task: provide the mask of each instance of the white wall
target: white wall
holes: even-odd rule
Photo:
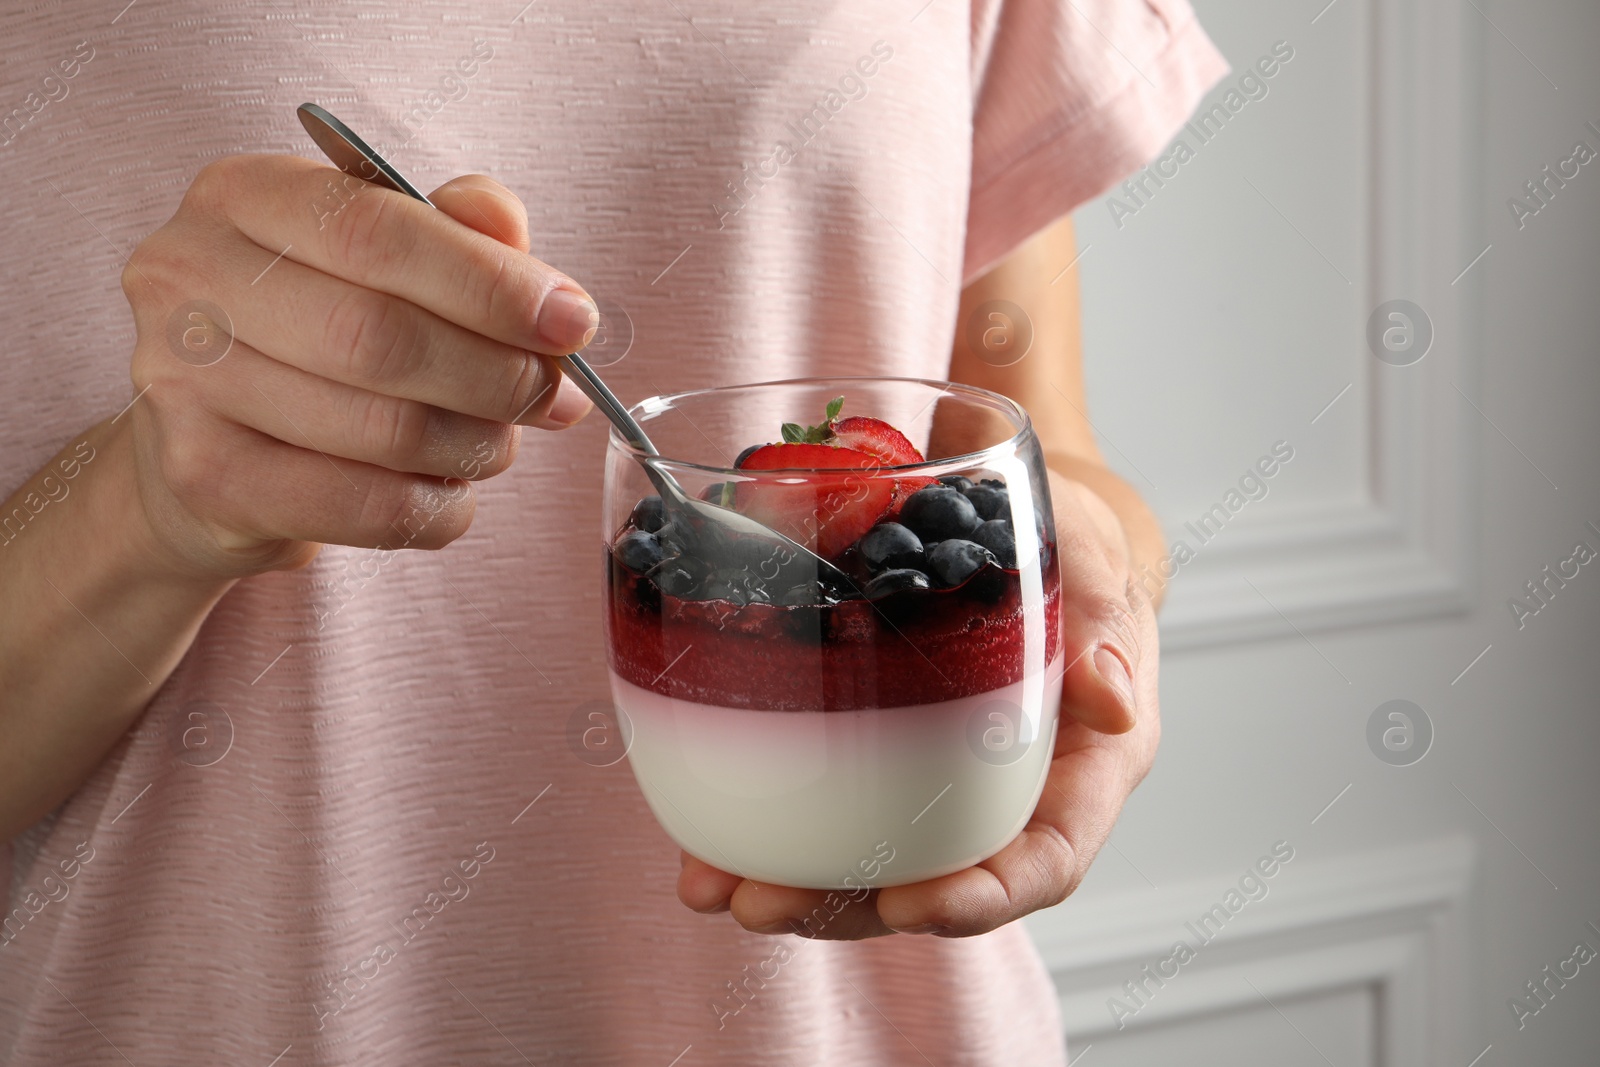
[[[1587,566],[1520,630],[1506,602],[1581,539],[1600,550],[1600,261],[1600,159],[1586,166],[1520,229],[1505,203],[1545,166],[1569,158],[1576,140],[1600,148],[1600,7],[1471,0],[1196,1],[1203,20],[1240,74],[1281,40],[1295,51],[1267,87],[1119,226],[1105,201],[1078,213],[1092,405],[1107,457],[1157,504],[1172,538],[1227,491],[1278,440],[1290,442],[1295,456],[1178,575],[1164,620],[1163,752],[1079,894],[1030,923],[1057,978],[1075,1054],[1092,1043],[1089,1064],[1454,1065],[1593,1065],[1600,1039],[1600,960],[1584,968],[1520,1029],[1507,1001],[1582,941],[1600,947],[1600,785],[1600,561]],[[1175,940],[1278,840],[1291,842],[1296,858],[1118,1032],[1106,1001]],[[1380,364],[1365,343],[1369,313],[1391,298],[1413,299],[1433,320],[1433,347],[1410,367]],[[1436,735],[1425,758],[1409,766],[1385,765],[1367,744],[1368,717],[1392,698],[1421,706]]]

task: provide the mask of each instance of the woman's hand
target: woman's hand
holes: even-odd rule
[[[200,172],[171,220],[137,247],[122,275],[138,334],[130,369],[136,396],[124,412],[86,429],[0,509],[34,516],[0,557],[0,737],[0,842],[35,823],[85,781],[175,668],[213,607],[238,577],[309,562],[323,542],[374,548],[438,548],[463,533],[473,514],[472,480],[502,472],[514,456],[520,425],[555,428],[576,422],[590,406],[547,357],[586,343],[597,318],[594,305],[574,281],[528,256],[527,216],[515,195],[485,177],[459,177],[432,194],[437,209],[301,158],[259,156],[222,159]]]
[[[684,905],[706,914],[726,910],[746,929],[761,933],[795,933],[832,940],[852,940],[900,932],[960,937],[989,932],[1032,912],[1061,902],[1076,889],[1109,833],[1125,801],[1151,767],[1159,738],[1157,630],[1153,606],[1134,582],[1131,550],[1116,511],[1083,484],[1052,473],[1051,488],[1061,562],[1063,654],[1068,661],[1055,749],[1043,795],[1024,831],[998,854],[969,869],[927,881],[875,891],[852,904],[843,893],[782,887],[740,879],[684,853],[677,894]],[[831,917],[825,925],[802,926],[820,908]]]
[[[118,436],[129,436],[142,510],[155,543],[178,574],[230,578],[305,563],[323,542],[375,548],[438,548],[465,532],[474,510],[470,481],[505,471],[516,451],[520,425],[559,429],[583,417],[590,405],[548,357],[582,347],[598,322],[594,304],[573,280],[529,256],[526,213],[514,194],[481,175],[454,179],[431,196],[439,210],[301,158],[240,155],[201,170],[172,219],[136,249],[121,279],[139,331],[130,371],[139,396]]]

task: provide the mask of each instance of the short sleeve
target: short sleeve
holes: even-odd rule
[[[1228,65],[1201,28],[1187,0],[974,0],[972,11],[973,111],[973,166],[965,254],[964,283],[984,273],[1032,235],[1151,160],[1181,127],[1206,91],[1228,72]]]

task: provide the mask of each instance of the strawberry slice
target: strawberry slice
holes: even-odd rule
[[[896,492],[895,479],[876,476],[883,461],[867,452],[830,444],[804,443],[782,443],[763,446],[744,459],[742,470],[793,471],[791,476],[738,485],[735,499],[738,510],[780,532],[829,560],[836,559],[883,516]]]
[[[853,416],[831,422],[832,443],[875,456],[883,466],[905,465],[924,462],[923,454],[898,430],[880,419],[863,416]]]

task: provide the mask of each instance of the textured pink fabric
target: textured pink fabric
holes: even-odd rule
[[[309,570],[242,581],[216,609],[184,663],[104,765],[56,814],[15,841],[0,971],[0,1061],[16,1064],[490,1064],[1051,1065],[1064,1059],[1050,979],[1020,925],[966,941],[909,936],[842,944],[759,937],[675,902],[676,849],[652,820],[626,766],[588,767],[568,746],[574,709],[607,696],[596,591],[603,426],[598,418],[566,435],[527,436],[515,470],[482,486],[474,529],[446,552],[393,557],[332,547]],[[132,324],[117,283],[124,254],[168,216],[203,163],[238,151],[315,154],[292,115],[301,100],[319,100],[366,134],[426,189],[464,171],[492,173],[528,202],[537,252],[629,312],[637,338],[607,376],[624,398],[713,384],[823,373],[944,374],[961,282],[1154,152],[1223,66],[1180,0],[790,3],[371,0],[306,5],[208,0],[141,0],[127,7],[40,1],[0,11],[0,236],[0,488],[7,492],[84,426],[126,405]],[[232,721],[231,749],[209,767],[179,760],[191,712]],[[735,1015],[728,983],[776,971]]]

